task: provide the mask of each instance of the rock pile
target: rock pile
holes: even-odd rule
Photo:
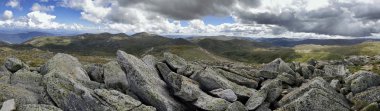
[[[112,61],[106,64],[83,65],[74,57],[70,55],[59,53],[38,69],[30,67],[16,58],[8,58],[0,69],[0,103],[1,111],[125,111],[175,111],[198,110],[223,111],[317,111],[348,111],[352,110],[373,111],[379,110],[380,94],[380,76],[371,72],[361,71],[351,74],[346,70],[348,65],[364,64],[370,62],[366,57],[352,57],[344,62],[333,62],[311,61],[307,63],[286,63],[281,59],[277,59],[259,68],[245,67],[237,67],[232,64],[224,65],[206,65],[199,63],[189,62],[178,56],[170,53],[164,53],[162,61],[151,55],[139,58],[121,51],[117,51],[117,61]]]

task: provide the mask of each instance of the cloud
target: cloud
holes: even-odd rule
[[[27,15],[16,19],[12,18],[5,20],[0,20],[0,28],[3,29],[22,29],[24,30],[29,29],[48,30],[83,30],[84,26],[83,25],[75,24],[64,24],[53,21],[56,19],[56,16],[48,14],[44,12],[38,11],[31,11],[33,12],[29,12]]]
[[[3,18],[2,16],[3,20],[7,20],[12,19],[13,15],[13,12],[8,10],[5,10],[3,13]]]
[[[367,0],[367,2],[353,1],[355,0],[347,1],[334,1],[336,0],[325,1],[324,5],[321,5],[312,9],[308,5],[312,1],[305,1],[299,2],[295,0],[290,0],[286,3],[283,4],[287,4],[287,6],[275,5],[262,6],[254,10],[263,10],[260,12],[253,12],[248,10],[240,11],[235,15],[241,23],[249,24],[253,23],[264,24],[276,25],[281,26],[286,28],[290,31],[297,32],[302,32],[332,35],[351,36],[356,37],[371,36],[373,33],[380,32],[376,27],[380,26],[379,22],[380,16],[380,8],[374,4],[379,4],[380,1],[371,0]]]
[[[62,6],[80,10],[82,10],[81,15],[82,19],[83,19],[96,23],[104,22],[105,21],[101,21],[109,14],[111,10],[111,8],[106,6],[110,4],[107,2],[111,2],[112,1],[94,0],[63,0],[61,4],[62,4]]]
[[[63,0],[61,4],[65,7],[72,8],[81,11],[81,18],[105,27],[123,32],[128,32],[151,31],[161,33],[215,33],[236,34],[256,36],[298,36],[307,37],[311,36],[326,37],[362,37],[371,36],[380,32],[380,9],[377,5],[380,1],[376,0]],[[207,16],[219,16],[224,17],[233,16],[235,23],[215,25],[206,24],[201,19]],[[188,21],[190,26],[181,26],[178,21]]]
[[[39,11],[35,11],[28,13],[27,16],[32,22],[37,23],[49,23],[56,18],[56,16],[47,14],[48,13],[44,13]]]
[[[31,8],[30,10],[33,11],[44,11],[42,12],[54,11],[55,6],[49,5],[51,6],[47,6],[41,5],[38,3],[34,3]]]
[[[244,7],[249,6],[258,6],[259,2],[258,0],[206,0],[208,1],[200,0],[191,0],[187,1],[179,0],[119,0],[115,1],[97,0],[63,0],[61,4],[65,7],[81,10],[81,18],[98,24],[103,24],[112,28],[120,28],[122,32],[129,31],[151,31],[164,33],[171,32],[177,32],[176,28],[180,27],[179,20],[190,20],[199,19],[205,16],[230,16],[232,9],[239,5],[244,4]]]
[[[49,2],[49,0],[40,0],[40,2]]]
[[[14,8],[21,9],[21,8],[19,0],[10,0],[6,3],[6,7],[7,6]]]

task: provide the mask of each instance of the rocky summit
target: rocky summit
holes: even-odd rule
[[[339,61],[311,61],[307,63],[287,63],[280,58],[276,59],[271,62],[258,67],[221,63],[208,64],[203,62],[189,61],[170,53],[164,53],[161,59],[149,54],[140,58],[122,51],[117,51],[117,59],[105,64],[83,65],[74,57],[68,54],[58,53],[43,65],[39,67],[31,67],[22,61],[14,57],[6,59],[4,65],[0,67],[0,111],[157,111],[190,111],[194,110],[221,111],[326,111],[348,111],[352,110],[369,111],[379,111],[380,93],[380,75],[367,71],[359,71],[355,73],[350,73],[347,68],[358,64],[367,64],[373,59],[359,59],[355,57]]]

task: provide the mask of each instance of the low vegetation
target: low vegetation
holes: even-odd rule
[[[322,60],[332,60],[343,59],[348,56],[355,55],[366,55],[371,56],[380,55],[380,42],[366,42],[355,45],[333,46],[335,45],[300,45],[293,47],[276,47],[266,43],[256,42],[252,40],[236,39],[219,40],[208,38],[194,40],[176,39],[167,38],[157,35],[141,33],[130,36],[123,34],[114,34],[105,33],[101,34],[86,34],[70,37],[43,37],[30,40],[21,45],[3,45],[0,48],[1,53],[0,55],[1,61],[5,58],[11,56],[16,56],[29,64],[33,66],[39,66],[56,53],[67,53],[76,56],[82,63],[105,63],[114,59],[116,50],[123,50],[128,53],[142,57],[147,54],[154,55],[160,58],[163,52],[170,52],[178,55],[190,61],[225,61],[242,62],[252,64],[258,64],[267,63],[277,58],[281,58],[285,61],[289,62],[290,61],[305,62],[311,59]],[[355,71],[361,68],[353,67],[348,69]]]
[[[327,60],[332,60],[343,59],[346,57],[354,55],[362,55],[373,56],[380,55],[380,42],[366,42],[355,45],[341,46],[329,46],[323,45],[325,46],[319,45],[302,45],[296,46],[293,48],[297,53],[299,56],[299,58],[296,58],[295,61],[304,62],[310,60],[308,59]]]

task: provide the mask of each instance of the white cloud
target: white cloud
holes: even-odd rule
[[[186,5],[183,1],[175,0],[163,0],[165,4],[173,2],[181,5],[181,7],[177,7],[166,13],[163,9],[159,11],[152,11],[151,6],[147,4],[155,4],[160,2],[139,1],[127,0],[126,4],[122,1],[114,2],[116,1],[96,0],[63,0],[63,6],[79,10],[81,10],[81,14],[83,19],[90,21],[104,27],[100,28],[100,31],[121,32],[141,32],[164,33],[176,33],[193,35],[197,34],[210,35],[218,35],[223,34],[225,35],[259,37],[292,37],[296,36],[305,37],[315,36],[316,38],[321,37],[329,37],[329,35],[322,35],[324,34],[290,32],[285,28],[281,26],[269,24],[260,24],[254,23],[244,24],[239,22],[235,23],[226,23],[218,25],[210,25],[199,19],[191,19],[188,26],[181,26],[180,22],[175,19],[182,18],[187,18],[184,16],[192,16],[191,18],[202,16],[211,15],[206,11],[202,11],[196,12],[198,8],[186,7]],[[269,8],[271,2],[263,2],[261,6],[257,8],[256,6],[252,7],[251,5],[259,2],[256,1],[249,3],[249,0],[229,1],[230,0],[214,4],[213,2],[218,2],[216,1],[209,1],[203,4],[214,5],[218,4],[232,9],[231,15],[235,17],[238,21],[241,17],[233,14],[247,10],[251,13],[260,12],[273,12],[273,10],[280,11],[277,13],[283,12],[282,8],[289,7],[297,8],[297,6],[293,6],[294,2],[293,0],[279,0]],[[305,3],[310,6],[302,6],[309,8],[306,10],[314,10],[326,6],[325,2],[317,4],[303,0],[304,1],[296,4],[301,5]],[[211,9],[204,7],[198,7],[201,8],[205,8],[208,10],[216,10],[220,8],[212,6]],[[178,13],[174,11],[183,12],[190,12],[188,13]],[[225,13],[224,7],[221,14]],[[203,0],[197,0],[195,4]],[[144,5],[143,3],[145,2],[150,2]],[[167,7],[160,7],[163,8],[170,8],[169,6]],[[153,6],[156,8],[161,8],[157,6]],[[300,8],[296,10],[304,10]],[[234,5],[228,3],[234,3]],[[183,10],[188,9],[190,10]],[[179,17],[172,17],[177,16]]]
[[[40,0],[40,2],[49,2],[49,0]]]
[[[56,16],[48,14],[44,12],[37,11],[33,11],[24,16],[17,19],[12,18],[7,20],[0,20],[0,28],[11,29],[30,29],[49,30],[83,30],[84,28],[84,26],[79,24],[64,24],[53,21],[56,19]]]
[[[54,11],[55,6],[49,5],[51,6],[47,6],[41,5],[38,3],[34,3],[32,7],[31,8],[32,11],[44,11],[42,12]]]
[[[98,23],[102,22],[102,19],[108,15],[110,13],[111,9],[109,6],[108,8],[109,2],[105,2],[104,0],[63,0],[62,3],[63,6],[66,7],[82,10],[81,14],[83,19],[96,23]]]
[[[13,18],[13,12],[8,10],[5,10],[3,14],[3,18],[4,20],[8,20]]]
[[[47,14],[47,13],[42,12],[38,11],[35,11],[28,13],[27,16],[29,19],[36,23],[49,23],[56,18],[56,16]]]
[[[19,0],[10,0],[6,3],[6,7],[7,6],[14,8],[21,9],[20,2]]]
[[[246,36],[273,37],[312,37],[317,38],[328,37],[333,38],[370,36],[372,34],[380,33],[380,8],[376,5],[380,3],[378,0],[62,0],[62,6],[74,9],[81,11],[81,18],[96,24],[101,28],[92,28],[91,30],[122,32],[137,32],[172,33],[195,34],[220,34]],[[236,23],[227,23],[216,25],[211,25],[199,19],[206,16],[232,16]],[[189,25],[183,26],[178,22],[182,20],[188,21]]]

